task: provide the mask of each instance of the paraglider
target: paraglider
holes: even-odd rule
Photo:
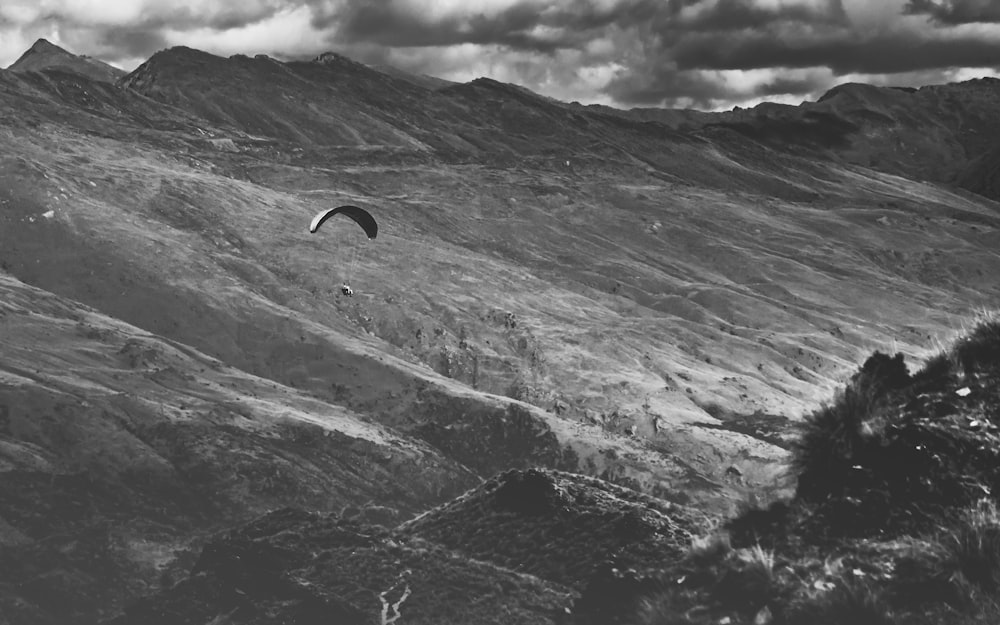
[[[369,239],[375,239],[378,231],[378,225],[373,216],[367,211],[359,207],[351,205],[345,205],[321,211],[314,217],[310,225],[309,229],[311,233],[317,232],[318,228],[335,215],[342,214],[350,218],[362,227]]]
[[[364,209],[351,205],[345,205],[323,210],[314,216],[310,224],[309,229],[310,233],[316,233],[320,227],[337,215],[343,215],[359,225],[369,240],[376,239],[378,231],[378,224],[372,215]],[[357,236],[347,234],[347,246],[351,248],[351,260],[344,274],[341,292],[344,296],[352,297],[354,292],[350,285],[350,278],[357,263],[358,247]]]

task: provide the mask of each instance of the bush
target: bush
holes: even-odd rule
[[[955,344],[954,351],[957,360],[966,375],[971,377],[979,368],[989,368],[1000,367],[1000,320],[993,315],[986,315],[974,328]]]
[[[792,466],[799,475],[797,497],[805,501],[820,501],[832,494],[842,494],[847,486],[860,449],[877,445],[882,436],[880,414],[900,391],[908,386],[912,380],[907,371],[901,354],[891,357],[876,351],[836,397],[832,404],[825,405],[804,419],[800,427],[799,436],[792,448],[793,453]]]
[[[944,392],[955,383],[955,363],[950,353],[942,351],[927,360],[923,367],[913,377],[913,388],[915,393],[926,392]]]

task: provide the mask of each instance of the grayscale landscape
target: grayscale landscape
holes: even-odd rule
[[[455,82],[359,62],[332,52],[301,62],[170,47],[127,72],[40,39],[0,76],[0,621],[15,625],[104,624],[697,624],[989,623],[1000,617],[1000,518],[994,502],[1000,478],[1000,127],[1000,79],[985,78],[909,89],[846,82],[801,105],[769,104],[720,112],[573,104],[490,78]],[[380,232],[370,241],[346,218],[307,229],[316,212],[349,203],[376,217]]]

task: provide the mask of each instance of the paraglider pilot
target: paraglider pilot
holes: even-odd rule
[[[309,227],[310,233],[315,233],[321,225],[335,215],[342,214],[355,222],[363,229],[369,240],[375,239],[378,232],[378,224],[372,215],[367,211],[359,207],[351,205],[344,205],[334,208],[320,211],[313,219]],[[345,279],[341,287],[341,291],[344,296],[353,297],[353,290]]]

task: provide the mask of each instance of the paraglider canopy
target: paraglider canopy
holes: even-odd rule
[[[332,217],[338,214],[342,214],[348,217],[357,223],[365,232],[369,239],[375,239],[378,231],[378,225],[373,216],[365,210],[359,207],[351,205],[345,205],[321,211],[314,217],[310,225],[309,231],[314,234],[322,224]]]

